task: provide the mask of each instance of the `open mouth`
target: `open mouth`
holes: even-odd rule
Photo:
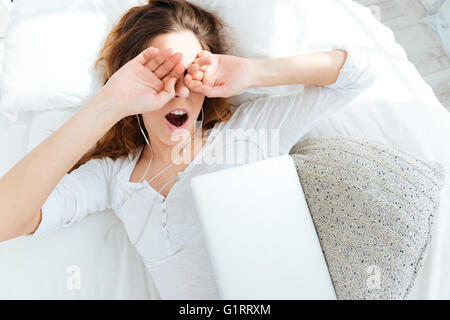
[[[169,123],[178,128],[179,127],[183,126],[183,124],[185,124],[188,119],[188,115],[185,111],[178,109],[177,109],[166,115],[165,117]]]

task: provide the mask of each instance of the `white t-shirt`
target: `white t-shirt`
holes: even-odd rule
[[[42,207],[42,221],[32,237],[36,237],[80,220],[90,213],[112,209],[123,223],[129,238],[141,256],[157,288],[162,299],[218,299],[219,295],[189,185],[190,177],[257,160],[259,156],[251,157],[250,146],[254,147],[257,154],[259,145],[268,157],[287,154],[296,142],[321,119],[342,107],[371,85],[374,79],[367,52],[344,46],[335,46],[335,49],[343,49],[348,51],[347,59],[335,84],[324,87],[307,86],[304,91],[286,96],[263,98],[243,104],[236,109],[229,121],[217,123],[208,138],[204,147],[191,164],[183,171],[165,199],[146,182],[140,183],[129,183],[131,174],[139,158],[143,148],[138,149],[137,153],[122,157],[115,160],[108,158],[90,160],[73,172],[64,176]],[[203,161],[209,150],[221,150],[228,154],[229,140],[222,135],[226,132],[236,132],[229,129],[253,132],[245,137],[255,143],[241,142],[248,146],[245,157],[241,158],[234,152],[234,163],[230,159],[218,157]]]

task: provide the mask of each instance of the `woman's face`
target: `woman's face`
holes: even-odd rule
[[[190,91],[184,84],[184,74],[177,81],[175,87],[175,96],[161,109],[143,114],[143,120],[151,141],[165,145],[176,145],[181,134],[185,137],[187,129],[191,137],[193,135],[196,121],[200,113],[205,97],[203,94]],[[186,68],[194,61],[196,56],[202,49],[201,45],[193,33],[188,31],[157,35],[148,45],[162,50],[169,48],[173,48],[174,52],[181,52],[183,56],[182,62]]]

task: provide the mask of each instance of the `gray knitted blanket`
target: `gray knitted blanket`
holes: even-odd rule
[[[431,228],[434,216],[439,204],[439,195],[444,183],[444,169],[440,163],[423,161],[385,145],[364,139],[340,136],[342,137],[320,137],[307,139],[298,143],[291,151],[301,183],[324,253],[338,299],[404,299],[412,287],[425,258],[431,239]]]

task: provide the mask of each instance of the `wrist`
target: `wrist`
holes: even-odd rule
[[[105,87],[103,87],[90,98],[84,107],[90,109],[95,112],[96,117],[98,120],[107,122],[113,125],[126,116],[122,111],[123,110],[114,95]]]

